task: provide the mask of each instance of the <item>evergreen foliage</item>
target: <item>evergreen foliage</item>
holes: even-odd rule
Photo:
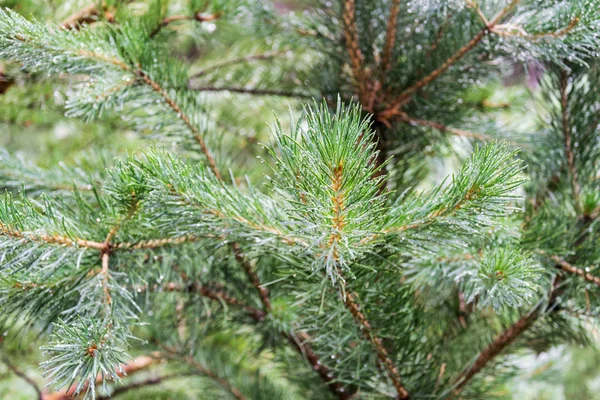
[[[40,398],[104,398],[128,393],[157,398],[186,395],[145,389],[172,379],[197,387],[203,398],[268,399],[491,398],[518,370],[508,355],[543,351],[562,344],[595,345],[591,325],[599,315],[600,145],[598,134],[600,0],[368,0],[309,1],[298,13],[281,12],[281,4],[240,0],[141,1],[112,0],[89,4],[55,23],[41,10],[0,9],[0,57],[9,95],[30,85],[56,85],[66,116],[95,124],[108,120],[118,133],[129,129],[142,139],[142,149],[132,153],[92,151],[56,166],[37,166],[6,150],[0,151],[0,324],[3,332],[39,332],[42,343],[45,389],[36,388]],[[306,104],[274,122],[268,138],[254,125],[252,103],[263,97],[279,106],[287,97]],[[536,112],[520,110],[516,100],[498,105],[492,99],[513,75],[529,80],[528,107]],[[154,365],[163,360],[163,376],[136,381],[124,375]],[[456,171],[435,177],[441,163],[454,163]],[[502,120],[528,120],[520,127]],[[7,361],[12,372],[28,377]]]

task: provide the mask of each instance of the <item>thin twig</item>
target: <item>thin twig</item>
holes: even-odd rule
[[[77,29],[82,24],[87,23],[94,22],[100,13],[96,3],[92,3],[80,10],[71,15],[61,22],[60,21],[60,26],[66,29]]]
[[[563,259],[557,256],[550,257],[556,262],[558,267],[562,270],[568,272],[572,274],[581,276],[587,281],[592,283],[600,287],[600,277],[593,275],[582,269],[576,267],[567,262]]]
[[[476,375],[482,370],[497,356],[517,339],[520,335],[531,327],[534,323],[543,313],[547,306],[552,304],[555,298],[558,288],[558,279],[555,279],[550,290],[548,297],[548,302],[542,300],[535,305],[530,311],[525,314],[517,321],[499,335],[482,351],[478,355],[473,363],[467,368],[463,370],[455,380],[455,384],[451,394],[446,398],[451,399],[459,395],[462,391],[472,379]]]
[[[221,68],[243,63],[247,63],[257,61],[263,61],[272,59],[287,54],[287,51],[276,51],[272,52],[268,52],[257,54],[253,54],[245,56],[227,60],[220,61],[208,66],[202,70],[201,70],[190,76],[190,79],[194,79],[199,77],[205,75],[210,72]]]
[[[150,356],[141,356],[136,358],[132,362],[120,366],[116,369],[115,374],[120,377],[126,376],[130,376],[135,373],[146,369],[157,362],[157,358]],[[43,400],[71,400],[76,398],[76,387],[70,387],[70,389],[54,393],[46,394],[43,395]],[[102,383],[105,378],[103,374],[98,374],[95,382],[97,385]],[[87,384],[82,388],[81,392],[85,392],[87,389]]]
[[[344,33],[346,49],[350,58],[350,64],[354,80],[357,86],[359,99],[361,99],[361,103],[366,105],[367,103],[364,98],[365,94],[365,83],[363,65],[364,57],[360,48],[358,33],[356,25],[356,7],[355,0],[344,0],[343,11],[342,17],[344,22]]]
[[[194,373],[179,373],[177,374],[172,374],[160,376],[151,377],[142,381],[135,382],[122,386],[115,388],[109,395],[96,397],[96,400],[108,400],[112,399],[129,391],[149,386],[157,385],[169,380],[179,379],[186,376],[195,375]]]
[[[392,0],[392,4],[390,10],[390,15],[388,21],[385,43],[384,44],[382,59],[382,69],[385,74],[390,68],[391,66],[391,59],[393,51],[396,38],[397,26],[397,20],[400,8],[400,0]]]
[[[216,20],[220,17],[220,13],[206,14],[199,12],[192,16],[184,15],[175,15],[166,17],[150,32],[149,37],[153,37],[157,35],[163,28],[174,22],[179,21],[190,21],[207,22]]]
[[[484,134],[469,131],[451,127],[445,125],[437,122],[427,120],[423,120],[409,117],[410,116],[400,115],[399,118],[400,121],[405,122],[409,124],[414,125],[429,127],[433,128],[443,133],[449,133],[458,136],[472,138],[484,141],[488,141],[493,139],[491,136]]]
[[[502,19],[511,12],[518,2],[518,0],[511,0],[507,6],[492,19],[489,23],[466,44],[446,60],[443,64],[423,78],[418,81],[405,90],[395,99],[391,103],[389,107],[378,115],[380,119],[387,121],[398,114],[403,106],[409,101],[413,94],[417,92],[437,79],[453,65],[473,49],[476,45],[480,43],[483,39],[491,30],[494,26],[501,22]]]
[[[6,357],[2,356],[0,359],[7,367],[11,371],[17,376],[24,380],[30,386],[34,389],[37,395],[38,400],[43,400],[43,395],[42,391],[36,382],[26,374],[18,368]]]
[[[356,300],[356,295],[346,289],[350,289],[344,280],[344,286],[347,291],[343,294],[344,298],[344,304],[351,314],[354,319],[359,325],[364,335],[374,346],[378,357],[385,369],[393,385],[397,391],[399,399],[409,399],[409,394],[405,387],[402,385],[399,370],[392,360],[388,351],[383,343],[382,339],[374,335],[372,327],[365,314],[361,311],[361,307]],[[337,274],[341,274],[340,270]]]
[[[580,196],[581,188],[579,182],[578,172],[575,163],[575,159],[572,144],[572,140],[569,110],[569,99],[568,84],[569,76],[567,72],[563,71],[561,75],[560,90],[561,106],[562,124],[564,139],[564,147],[567,164],[576,211],[581,212],[581,207]]]
[[[217,178],[221,180],[222,179],[221,174],[216,164],[216,162],[199,130],[191,121],[189,117],[170,96],[165,89],[164,89],[156,82],[151,79],[147,74],[142,71],[138,71],[138,75],[142,78],[143,81],[159,94],[190,130],[198,143],[207,160],[212,171]]]
[[[308,94],[307,94],[290,91],[274,89],[242,88],[244,87],[232,87],[202,86],[190,86],[190,89],[197,91],[206,92],[222,92],[226,91],[236,93],[261,96],[276,96],[285,97],[300,98],[311,99],[314,97]]]

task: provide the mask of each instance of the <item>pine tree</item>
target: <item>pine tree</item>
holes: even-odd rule
[[[0,181],[4,191],[0,204],[0,323],[7,332],[36,332],[42,341],[44,378],[49,388],[42,390],[7,357],[4,363],[34,386],[42,399],[114,397],[177,378],[188,385],[202,377],[204,398],[269,399],[491,398],[518,369],[509,355],[544,350],[563,343],[592,346],[599,290],[600,143],[598,135],[600,0],[446,0],[337,0],[308,5],[299,13],[286,13],[268,2],[236,0],[144,1],[108,0],[87,5],[58,23],[42,21],[54,17],[36,10],[39,20],[5,7],[0,13],[0,55],[4,96],[29,85],[51,82],[64,90],[66,116],[86,121],[113,120],[147,139],[132,155],[88,153],[80,161],[47,167],[34,165],[4,150],[0,155]],[[260,98],[278,104],[303,102],[303,111],[274,121],[267,146],[254,143],[263,129],[250,122],[253,102]],[[164,374],[141,382],[123,376],[162,361]],[[502,81],[528,78],[529,94],[521,83],[511,92]],[[434,176],[451,163],[459,166],[443,180]]]

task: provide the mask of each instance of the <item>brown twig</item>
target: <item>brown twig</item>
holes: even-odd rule
[[[374,335],[372,327],[366,316],[361,310],[360,306],[355,298],[357,296],[353,293],[348,291],[349,288],[347,282],[344,282],[345,293],[343,293],[345,306],[359,326],[365,337],[374,345],[377,355],[397,392],[399,399],[409,399],[409,394],[405,387],[401,384],[401,378],[398,369],[392,360],[387,349],[384,345],[382,339]],[[340,270],[337,274],[341,274]]]
[[[271,52],[267,52],[259,54],[253,54],[228,60],[220,61],[208,66],[202,70],[197,72],[190,77],[190,79],[194,79],[204,75],[214,70],[229,66],[243,63],[247,63],[257,61],[263,61],[272,59],[287,54],[287,51],[275,51]]]
[[[77,29],[81,24],[88,23],[96,21],[97,18],[101,11],[98,7],[96,3],[92,3],[80,10],[71,15],[61,22],[60,21],[60,26],[66,29]]]
[[[488,141],[493,139],[491,136],[484,134],[469,131],[456,128],[453,128],[437,122],[412,118],[406,115],[401,114],[398,118],[399,120],[408,124],[429,127],[433,128],[443,133],[449,133],[458,136],[472,138],[477,139],[483,141]]]
[[[191,121],[189,117],[170,96],[159,84],[151,79],[147,74],[142,71],[138,71],[138,75],[142,78],[143,81],[159,94],[190,130],[198,143],[207,160],[212,171],[217,178],[221,180],[222,179],[221,174],[216,164],[216,162],[199,130]]]
[[[559,289],[560,278],[556,277],[553,282],[548,297],[548,302],[542,301],[538,302],[532,309],[500,334],[482,351],[478,355],[473,363],[462,371],[456,379],[452,392],[447,398],[451,399],[459,395],[461,392],[472,379],[476,375],[482,370],[497,356],[505,349],[513,343],[524,332],[530,328],[543,313],[547,309],[552,306]]]
[[[170,282],[163,286],[166,291],[173,292],[192,292],[211,299],[228,304],[229,305],[238,307],[242,309],[249,315],[257,321],[261,321],[264,320],[265,312],[248,305],[244,302],[226,293],[222,290],[216,290],[210,287],[210,285],[202,285],[194,284],[184,287],[176,283]]]
[[[226,390],[238,400],[246,400],[246,396],[236,387],[227,380],[225,378],[221,377],[213,371],[198,362],[191,356],[184,357],[185,362],[191,366],[197,371],[202,374],[219,384],[223,388]]]
[[[355,0],[344,0],[343,11],[344,31],[345,43],[348,54],[350,58],[350,65],[353,77],[358,90],[358,96],[362,104],[367,105],[367,102],[365,98],[365,83],[363,65],[364,57],[360,48],[358,33],[356,25],[356,7]]]
[[[38,400],[44,400],[42,391],[36,382],[12,363],[7,357],[3,356],[0,359],[7,367],[11,371],[17,376],[22,379],[30,386],[34,389],[37,395]]]
[[[374,346],[378,357],[397,391],[399,399],[409,399],[408,391],[403,387],[398,369],[395,365],[390,356],[381,339],[374,335],[372,327],[366,316],[362,311],[356,299],[356,294],[352,293],[346,280],[344,279],[342,270],[338,266],[337,271],[338,276],[342,281],[342,296],[346,307],[365,336]],[[333,248],[331,255],[334,262],[338,262],[337,242],[341,240],[341,233],[345,225],[345,194],[343,190],[344,165],[342,161],[333,168],[331,179],[331,186],[333,193],[331,197],[333,214],[332,221],[333,232],[329,238],[328,245]]]
[[[569,76],[567,72],[563,71],[561,75],[560,90],[562,124],[564,139],[564,148],[567,161],[567,166],[570,178],[576,211],[581,212],[581,207],[580,196],[581,188],[579,182],[578,172],[575,163],[575,159],[572,144],[572,140],[569,110],[569,99],[568,84]]]
[[[221,13],[206,14],[199,12],[192,16],[184,15],[176,15],[165,17],[154,29],[149,35],[151,38],[155,36],[165,27],[174,22],[179,21],[190,21],[207,22],[216,20],[220,17]]]
[[[400,8],[400,0],[392,0],[392,4],[390,10],[390,14],[387,27],[385,43],[384,44],[382,59],[382,68],[384,74],[390,69],[391,65],[391,58],[396,38],[397,24],[397,20]]]
[[[108,400],[112,399],[117,396],[121,395],[129,391],[149,386],[158,385],[166,381],[171,380],[178,379],[185,376],[196,375],[193,373],[179,373],[177,374],[172,374],[160,376],[156,376],[140,381],[131,383],[127,385],[121,386],[114,389],[109,395],[105,396],[100,396],[96,397],[96,400]]]
[[[240,87],[227,87],[205,86],[190,86],[190,89],[198,91],[211,92],[222,92],[226,91],[236,93],[261,96],[274,96],[285,97],[300,98],[311,99],[314,97],[312,95],[283,90],[271,89],[246,88]]]
[[[378,115],[378,118],[387,121],[399,114],[402,107],[409,101],[413,94],[417,92],[437,79],[453,65],[473,49],[476,45],[480,43],[487,34],[507,15],[511,12],[518,2],[518,0],[511,0],[507,6],[492,19],[489,23],[466,44],[450,57],[440,66],[426,76],[415,83],[401,93],[397,98],[392,101],[390,106]]]
[[[148,368],[158,360],[154,357],[148,356],[138,357],[128,364],[122,365],[116,369],[115,374],[120,377],[129,376],[137,372]],[[42,400],[71,400],[76,398],[76,387],[72,387],[67,390],[54,393],[43,394]],[[100,384],[103,382],[104,378],[103,374],[99,374],[96,378],[96,384]],[[87,388],[87,383],[81,391],[84,392]]]
[[[576,267],[567,262],[563,259],[557,256],[550,257],[556,262],[558,267],[562,270],[567,272],[571,274],[578,275],[582,277],[587,281],[592,283],[600,287],[600,277],[595,276],[582,269]]]

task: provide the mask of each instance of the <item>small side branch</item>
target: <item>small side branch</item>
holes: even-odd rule
[[[517,0],[511,0],[507,6],[500,12],[478,33],[466,44],[446,60],[443,64],[423,78],[418,81],[402,92],[392,103],[386,110],[379,114],[379,118],[383,120],[389,120],[400,112],[401,108],[407,103],[414,94],[437,79],[459,60],[461,59],[481,42],[486,35],[493,29],[493,27],[500,23],[505,16],[509,14],[519,1]]]
[[[374,335],[372,327],[364,313],[361,310],[353,292],[345,292],[344,304],[362,331],[365,336],[374,346],[378,357],[381,362],[394,386],[397,391],[399,399],[409,399],[409,394],[402,384],[400,374],[398,369],[390,357],[389,353],[383,343],[382,339]],[[344,286],[348,288],[346,283]]]
[[[390,69],[391,65],[391,59],[396,38],[397,26],[397,20],[400,8],[400,0],[392,0],[392,4],[390,10],[390,15],[388,21],[385,44],[384,45],[382,59],[382,68],[384,74]]]
[[[578,275],[584,278],[585,280],[598,286],[600,286],[600,277],[595,276],[589,273],[582,269],[576,267],[567,262],[563,259],[557,256],[550,257],[556,262],[558,267],[562,270],[571,274]]]
[[[179,21],[190,21],[207,22],[216,20],[220,17],[219,13],[210,14],[206,14],[199,12],[192,16],[184,15],[176,15],[167,17],[163,19],[159,25],[155,27],[153,31],[149,35],[151,38],[155,36],[165,27],[174,22]]]
[[[190,89],[198,91],[211,92],[228,92],[252,95],[261,96],[277,96],[281,97],[302,98],[309,99],[313,98],[313,96],[306,94],[283,90],[271,89],[244,88],[242,87],[227,87],[205,86],[191,86]]]
[[[236,387],[227,380],[221,377],[214,372],[198,362],[197,362],[192,356],[185,357],[185,362],[201,374],[209,378],[217,383],[226,390],[238,400],[247,400],[246,396]]]
[[[37,395],[38,400],[44,400],[42,391],[35,381],[32,379],[17,367],[6,357],[2,356],[0,359],[7,367],[10,371],[23,380],[30,386],[34,389]]]
[[[246,56],[223,61],[217,62],[192,75],[189,79],[194,79],[207,74],[208,73],[221,68],[239,64],[249,63],[250,62],[271,60],[271,59],[286,55],[288,53],[284,51],[277,51],[275,52],[267,52],[259,54],[254,54]]]
[[[176,114],[180,116],[181,119],[191,132],[198,143],[207,160],[212,171],[217,178],[221,180],[222,179],[221,174],[216,164],[216,162],[198,128],[192,123],[190,119],[179,106],[159,84],[151,79],[147,74],[139,70],[138,74],[144,82],[160,95]]]
[[[548,297],[548,303],[541,301],[535,305],[532,309],[499,335],[490,345],[480,352],[473,363],[467,368],[456,378],[454,387],[452,392],[448,397],[448,400],[458,396],[471,380],[505,349],[513,343],[523,333],[530,328],[543,313],[549,304],[551,305],[555,300],[559,284],[559,279],[555,278],[550,289]]]
[[[437,122],[412,118],[406,115],[401,114],[398,119],[403,122],[413,125],[428,127],[435,129],[443,133],[449,133],[453,135],[470,138],[477,139],[483,141],[488,141],[493,139],[491,136],[484,134],[469,131],[456,128],[453,128]]]
[[[356,25],[356,7],[355,0],[344,0],[342,17],[344,22],[344,35],[346,47],[349,56],[352,73],[358,89],[358,95],[364,105],[366,102],[362,101],[365,94],[365,84],[363,70],[364,57],[360,48],[358,33]]]
[[[580,196],[581,188],[579,182],[579,178],[577,169],[575,165],[575,158],[573,150],[569,110],[569,99],[568,84],[569,76],[567,72],[563,71],[561,75],[560,90],[561,110],[562,124],[564,139],[564,147],[568,170],[570,178],[576,210],[580,213],[581,207]]]
[[[81,24],[93,22],[97,19],[101,11],[98,7],[96,3],[92,3],[80,10],[71,15],[61,22],[60,21],[60,26],[66,29],[77,29]]]

